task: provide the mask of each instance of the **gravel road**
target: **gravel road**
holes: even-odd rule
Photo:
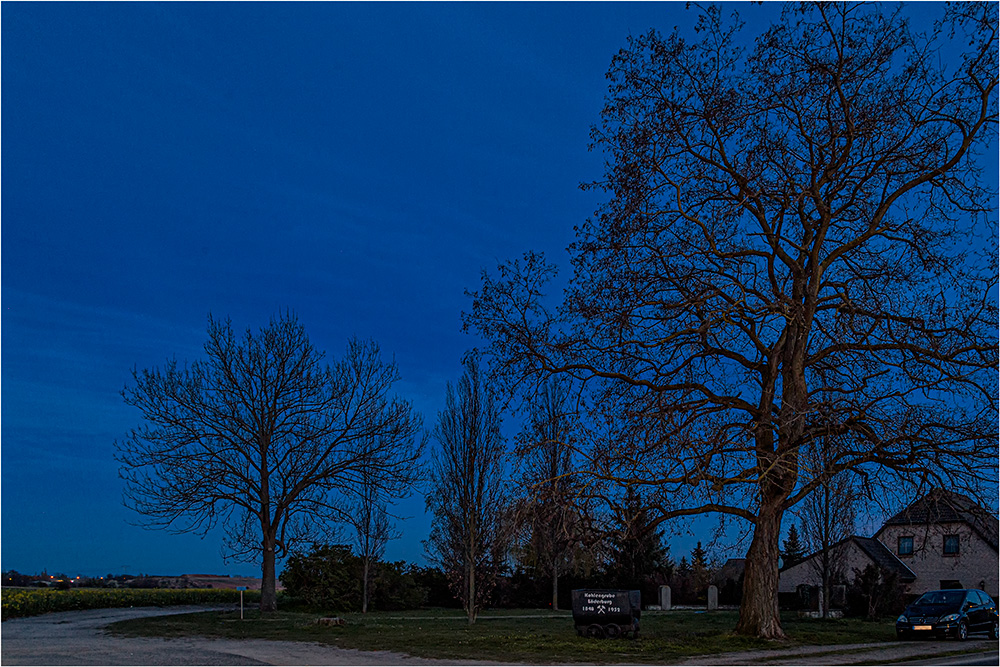
[[[261,640],[234,640],[199,638],[172,639],[115,637],[104,632],[103,627],[116,621],[139,617],[205,611],[208,607],[172,607],[168,608],[143,608],[107,609],[53,613],[35,617],[6,620],[0,626],[0,661],[4,665],[336,665],[417,665],[502,664],[481,662],[477,663],[422,659],[384,651],[362,651],[338,648],[314,643]]]

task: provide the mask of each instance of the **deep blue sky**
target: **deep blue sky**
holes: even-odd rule
[[[208,313],[232,317],[237,328],[258,327],[285,307],[296,311],[316,347],[338,357],[350,335],[376,339],[403,374],[398,387],[432,426],[448,381],[458,378],[462,353],[478,342],[460,331],[460,312],[470,306],[463,290],[478,287],[480,271],[529,249],[543,250],[563,263],[573,228],[595,210],[599,195],[578,190],[579,183],[601,177],[603,156],[587,152],[589,126],[599,120],[608,63],[630,34],[693,24],[696,14],[682,3],[408,4],[2,3],[2,568],[91,574],[217,572],[255,574],[255,565],[223,563],[217,534],[205,540],[136,528],[122,502],[112,444],[139,420],[118,396],[133,369],[200,357]],[[403,538],[390,544],[388,558],[420,561],[429,523],[419,498],[404,505]],[[752,25],[780,8],[740,6]],[[676,558],[690,551],[693,536],[670,540]]]

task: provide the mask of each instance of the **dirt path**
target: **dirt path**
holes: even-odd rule
[[[206,607],[106,609],[55,613],[34,617],[4,621],[0,627],[0,661],[4,665],[321,665],[424,665],[495,664],[422,659],[384,651],[358,651],[313,643],[260,640],[236,640],[197,638],[173,639],[116,637],[105,633],[103,628],[111,623],[132,618],[204,611]]]

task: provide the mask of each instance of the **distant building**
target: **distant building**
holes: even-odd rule
[[[917,594],[941,588],[979,588],[996,598],[1000,592],[1000,553],[998,549],[998,518],[964,495],[937,488],[911,504],[887,521],[872,539],[853,535],[831,547],[832,580],[835,585],[845,586],[853,579],[855,570],[862,570],[867,564],[874,564],[884,572],[894,572],[908,593]],[[821,587],[819,560],[821,553],[817,552],[780,571],[778,592],[791,593],[806,587]]]
[[[160,588],[186,589],[193,588],[227,589],[234,590],[240,587],[244,587],[248,590],[261,590],[261,579],[252,577],[234,577],[226,575],[200,574],[185,574],[178,576],[151,576],[143,578],[148,585]],[[278,583],[277,589],[281,591],[283,587]]]

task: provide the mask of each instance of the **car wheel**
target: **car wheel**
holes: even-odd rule
[[[587,627],[586,632],[586,637],[591,638],[604,639],[605,633],[603,626],[599,624],[592,624]]]
[[[617,624],[612,624],[604,625],[604,629],[606,637],[610,639],[615,639],[619,638],[622,634],[621,627]]]
[[[902,641],[900,640],[905,640],[908,638],[907,634],[902,631],[897,630],[896,633],[896,639]]]
[[[956,638],[961,641],[965,641],[968,637],[968,629],[965,621],[961,621],[959,624],[956,635]]]

